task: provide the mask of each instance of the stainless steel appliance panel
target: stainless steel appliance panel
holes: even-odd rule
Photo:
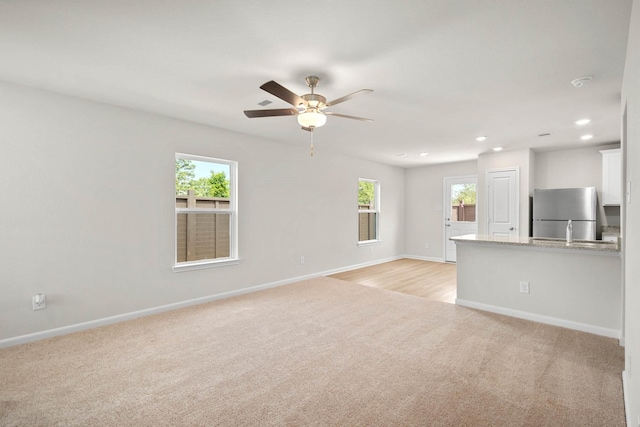
[[[533,204],[534,230],[535,230],[535,220],[561,220],[566,221],[570,219],[574,221],[582,220],[589,221],[596,221],[597,197],[595,187],[586,187],[584,188],[552,189],[538,189],[534,190]]]
[[[577,239],[596,240],[597,195],[595,187],[587,187],[583,188],[549,189],[534,189],[533,204],[533,237],[541,237],[564,238],[566,234],[566,228],[568,220],[572,220],[573,238]]]
[[[536,237],[563,238],[566,236],[567,221],[534,221],[533,226],[533,236]],[[573,239],[580,240],[596,240],[596,221],[572,221],[572,233]]]

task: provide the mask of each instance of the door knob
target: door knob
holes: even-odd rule
[[[446,224],[447,227],[450,227],[450,224]]]
[[[514,229],[514,227],[510,227],[509,231],[510,230],[513,231]]]

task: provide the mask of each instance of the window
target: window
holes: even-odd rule
[[[379,211],[379,182],[374,180],[364,179],[359,179],[358,196],[358,240],[359,244],[367,243],[371,243],[379,241],[379,222],[380,218]]]
[[[450,184],[451,197],[450,195],[451,205],[450,222],[476,222],[476,187],[475,178],[469,182],[454,184]]]
[[[175,160],[175,197],[176,251],[174,271],[179,271],[238,263],[237,229],[237,162],[177,153]]]

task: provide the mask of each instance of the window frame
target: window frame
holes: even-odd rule
[[[174,248],[173,271],[178,272],[233,265],[239,264],[238,247],[238,199],[237,194],[238,180],[237,178],[238,162],[224,159],[181,153],[175,152],[174,160],[181,159],[212,163],[223,164],[229,166],[229,207],[224,209],[216,208],[182,208],[176,207],[174,202]],[[178,263],[178,240],[177,236],[178,220],[178,215],[187,213],[196,214],[222,214],[229,215],[229,256],[225,257],[182,262]],[[174,178],[174,197],[175,195],[175,176]]]
[[[380,229],[381,212],[380,205],[380,181],[375,179],[362,178],[358,178],[358,189],[361,181],[374,183],[374,209],[360,209],[358,204],[358,246],[365,246],[375,244],[381,242]],[[376,220],[375,225],[375,234],[376,238],[369,240],[359,240],[360,236],[359,226],[360,216],[363,213],[375,213]]]

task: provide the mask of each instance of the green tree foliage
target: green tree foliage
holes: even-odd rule
[[[212,171],[211,177],[207,181],[209,186],[208,197],[221,197],[228,198],[230,195],[230,184],[224,172],[213,173]]]
[[[176,195],[187,195],[187,193],[190,188],[190,184],[195,177],[195,172],[196,166],[190,160],[182,159],[176,159],[176,176],[175,180],[176,190]]]
[[[184,159],[176,159],[176,195],[188,195],[188,190],[192,189],[197,197],[215,197],[226,198],[230,197],[230,183],[224,172],[220,172],[216,173],[212,171],[210,178],[202,177],[196,180],[194,171],[196,167],[192,161]]]
[[[452,204],[457,205],[461,202],[465,205],[476,205],[476,184],[464,184],[462,185],[455,185],[453,189],[452,200]]]
[[[358,200],[359,205],[372,205],[375,200],[375,186],[374,182],[366,181],[359,181]]]

